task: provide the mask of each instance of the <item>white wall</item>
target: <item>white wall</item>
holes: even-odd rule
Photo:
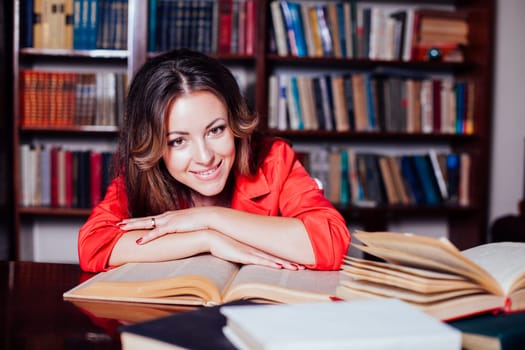
[[[500,216],[518,213],[517,203],[523,198],[524,168],[525,156],[524,152],[525,130],[525,67],[524,63],[525,51],[524,39],[525,31],[525,0],[496,0],[497,5],[495,59],[493,133],[491,187],[491,202],[489,210],[489,225]]]

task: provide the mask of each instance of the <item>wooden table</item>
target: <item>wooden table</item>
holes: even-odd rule
[[[70,264],[38,263],[30,262],[0,262],[0,280],[1,284],[0,295],[0,348],[5,349],[121,349],[117,327],[123,323],[115,319],[97,317],[62,298],[62,293],[93,275],[82,272],[78,265]]]

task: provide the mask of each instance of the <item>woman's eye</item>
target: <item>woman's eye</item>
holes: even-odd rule
[[[181,146],[184,142],[184,139],[182,138],[178,138],[168,141],[168,146],[173,147],[177,147]]]
[[[226,126],[225,125],[221,125],[219,126],[213,127],[209,132],[210,135],[218,135],[222,133],[226,128]]]

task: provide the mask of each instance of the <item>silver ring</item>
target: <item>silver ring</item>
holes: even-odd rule
[[[156,227],[156,222],[154,217],[152,217],[151,220],[151,225],[154,230]]]

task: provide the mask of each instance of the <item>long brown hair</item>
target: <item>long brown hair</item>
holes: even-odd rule
[[[126,112],[120,134],[118,153],[118,168],[124,178],[130,217],[154,215],[170,210],[185,208],[192,205],[190,189],[173,178],[167,170],[162,157],[167,146],[166,137],[166,119],[169,107],[177,98],[195,91],[207,91],[212,93],[224,102],[227,108],[229,125],[235,137],[236,157],[233,170],[243,175],[252,175],[256,170],[257,160],[253,158],[251,140],[258,123],[258,117],[249,111],[246,102],[232,73],[217,60],[206,55],[185,49],[171,51],[157,56],[146,62],[136,74],[130,86],[126,104]]]

